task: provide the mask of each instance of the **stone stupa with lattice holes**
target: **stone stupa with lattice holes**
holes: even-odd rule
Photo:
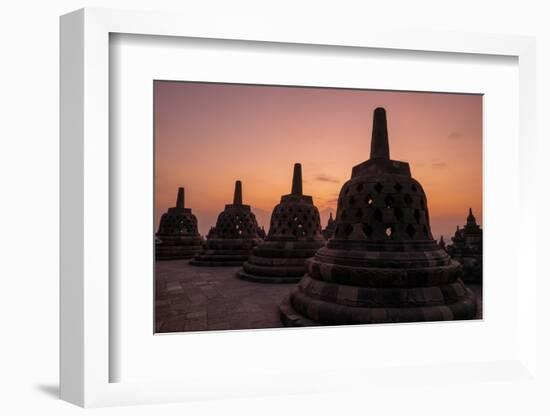
[[[190,208],[185,208],[185,192],[183,187],[179,187],[177,197],[176,206],[169,208],[167,212],[162,215],[156,237],[155,251],[157,260],[161,260],[184,259],[193,257],[202,247],[203,240],[198,231],[197,219]]]
[[[270,228],[266,240],[259,244],[254,250],[248,261],[243,264],[243,269],[237,273],[238,277],[245,280],[266,283],[297,283],[305,273],[305,260],[313,256],[317,249],[324,245],[324,239],[321,230],[319,211],[313,203],[312,197],[302,193],[302,172],[300,163],[295,163],[294,168],[291,194],[281,196],[280,202],[273,210],[270,223]]]
[[[390,160],[385,109],[377,108],[374,112],[370,159],[354,167],[351,179],[343,185],[339,196],[334,237],[306,263],[308,273],[297,285],[279,307],[283,324],[290,326],[358,324],[469,319],[476,317],[476,301],[474,295],[459,278],[461,266],[439,247],[431,233],[426,195],[420,183],[411,177],[409,163]]]
[[[261,240],[258,234],[258,225],[255,215],[251,210],[251,206],[242,204],[242,186],[241,181],[236,181],[234,195],[233,203],[226,205],[224,210],[219,215],[215,226],[209,233],[207,241],[203,250],[196,255],[190,263],[197,266],[240,266],[247,260],[252,250]]]

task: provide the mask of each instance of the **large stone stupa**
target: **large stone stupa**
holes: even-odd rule
[[[273,210],[270,223],[270,228],[266,240],[255,247],[251,256],[243,265],[243,269],[237,273],[238,277],[245,280],[266,283],[296,283],[302,278],[306,271],[305,266],[305,260],[313,256],[317,249],[324,245],[324,239],[321,231],[319,211],[313,203],[312,197],[302,193],[302,172],[300,163],[295,163],[294,168],[291,194],[281,196],[280,202]]]
[[[234,195],[233,203],[226,205],[224,210],[219,215],[215,227],[209,231],[209,235],[204,250],[198,253],[190,263],[197,266],[240,266],[247,260],[252,250],[261,240],[258,234],[258,226],[256,218],[249,205],[242,204],[242,186],[241,181],[236,181]]]
[[[192,212],[190,208],[185,208],[185,192],[183,187],[179,187],[178,193],[175,207],[169,208],[167,212],[162,215],[160,221],[155,244],[156,259],[161,260],[184,259],[193,257],[202,247],[203,240],[198,231],[197,218]]]
[[[335,235],[306,263],[308,272],[280,306],[280,315],[284,324],[290,326],[361,324],[472,319],[476,316],[476,302],[474,294],[460,281],[461,266],[439,247],[431,233],[426,195],[420,183],[411,177],[409,163],[390,160],[385,109],[377,108],[374,112],[370,159],[354,167],[351,178],[341,189],[337,207]]]

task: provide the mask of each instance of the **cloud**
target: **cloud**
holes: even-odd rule
[[[459,132],[454,131],[450,133],[449,132],[448,138],[453,140],[456,139],[460,139],[466,136],[463,134]]]
[[[340,181],[339,179],[328,175],[322,174],[320,174],[315,177],[315,180],[322,182],[337,183],[341,182]]]
[[[432,167],[439,169],[446,169],[448,166],[448,164],[443,162],[440,162],[436,163],[432,163]]]

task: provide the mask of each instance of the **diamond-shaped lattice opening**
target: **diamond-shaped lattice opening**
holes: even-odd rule
[[[410,236],[408,237],[413,238],[415,234],[416,230],[413,225],[409,224],[406,228],[406,233]]]
[[[363,231],[368,238],[372,233],[373,229],[372,228],[369,224],[366,223],[362,225]]]
[[[414,217],[417,223],[420,223],[420,213],[418,209],[415,209],[414,212]]]
[[[379,193],[383,189],[383,185],[382,184],[378,182],[374,187],[375,190]]]
[[[394,184],[394,189],[399,192],[402,190],[403,186],[398,182],[396,182],[395,186]]]
[[[381,221],[383,217],[382,211],[380,209],[376,209],[373,215],[374,219],[378,221]]]
[[[411,205],[413,200],[410,194],[405,194],[404,199],[405,203],[409,206]]]
[[[356,211],[356,215],[355,213],[357,219],[360,220],[362,218],[363,214],[363,212],[361,208],[360,208]]]
[[[393,196],[390,194],[388,194],[384,200],[385,203],[387,208],[391,208],[393,204],[394,200]]]
[[[385,232],[386,235],[390,238],[391,238],[392,232],[392,228],[390,227],[386,227]]]

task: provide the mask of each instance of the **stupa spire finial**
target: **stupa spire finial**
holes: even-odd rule
[[[292,195],[296,195],[301,196],[302,194],[302,173],[301,164],[299,163],[295,163],[294,166],[292,185],[292,192],[291,190]]]
[[[472,209],[473,208],[469,208],[469,213],[467,219],[467,225],[473,226],[477,225],[476,220],[477,219],[473,216]]]
[[[242,205],[242,184],[240,180],[237,180],[235,183],[234,197],[233,204],[236,205]]]
[[[176,203],[176,208],[179,209],[183,209],[185,206],[185,192],[183,187],[179,187],[178,190],[177,198]]]
[[[388,135],[386,113],[385,108],[379,107],[374,110],[373,119],[373,125],[371,143],[371,152],[370,157],[371,159],[375,158],[390,159]]]

